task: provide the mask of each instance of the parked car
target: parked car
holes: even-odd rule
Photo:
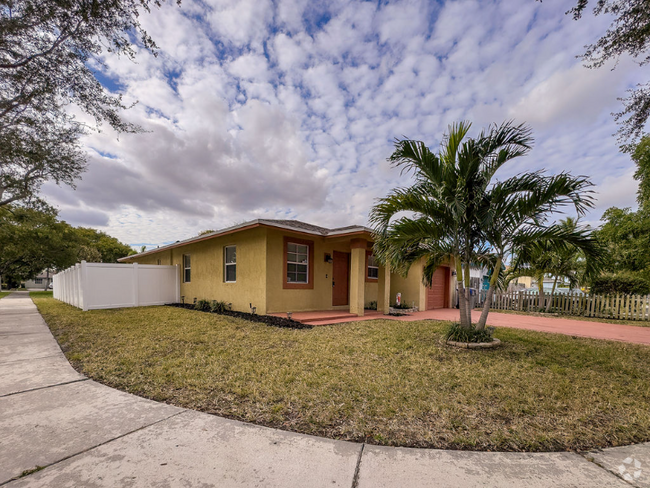
[[[53,282],[49,283],[48,288],[49,290],[53,290],[53,283],[51,283]]]

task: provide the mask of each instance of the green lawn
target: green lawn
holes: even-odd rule
[[[616,324],[630,325],[642,327],[650,327],[650,321],[630,320],[626,320],[606,318],[587,317],[572,315],[563,315],[543,314],[531,312],[507,310],[490,309],[491,312],[524,315],[528,315],[543,316],[551,319],[554,318],[559,318],[577,320],[590,322],[594,322]]]
[[[650,347],[503,328],[495,332],[505,345],[495,350],[462,350],[443,345],[441,332],[446,324],[432,321],[406,322],[375,320],[300,330],[282,329],[228,317],[169,307],[154,307],[84,312],[49,298],[34,297],[36,303],[73,366],[97,381],[141,396],[189,408],[282,429],[328,437],[389,445],[483,450],[532,451],[583,449],[650,441]]]
[[[50,298],[54,295],[52,291],[29,291],[29,296],[33,298]]]
[[[0,290],[0,299],[10,294],[12,292],[1,292]]]

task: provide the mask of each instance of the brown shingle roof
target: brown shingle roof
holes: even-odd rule
[[[355,225],[330,229],[295,220],[265,219],[257,219],[216,231],[212,233],[194,237],[163,246],[137,254],[118,259],[119,262],[126,258],[131,259],[139,256],[161,251],[167,249],[177,247],[197,241],[203,240],[218,236],[225,233],[235,232],[241,229],[248,228],[259,225],[264,225],[291,230],[295,230],[299,232],[324,236],[333,236],[355,232],[365,232],[372,233],[372,229],[362,226]]]

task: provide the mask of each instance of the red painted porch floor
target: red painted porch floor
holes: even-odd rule
[[[499,327],[506,327],[584,337],[650,345],[650,327],[603,323],[552,317],[544,317],[490,312],[488,319],[488,325]],[[431,320],[458,321],[460,312],[456,309],[438,309],[418,312],[403,316],[394,316],[384,315],[375,311],[367,311],[362,318],[345,311],[294,312],[292,318],[301,322],[316,325],[328,325],[340,323],[379,319],[406,321]],[[481,311],[472,311],[472,318],[474,322],[478,321]],[[286,317],[286,313],[275,313],[270,315]]]

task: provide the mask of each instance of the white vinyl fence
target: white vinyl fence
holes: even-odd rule
[[[84,310],[118,308],[158,305],[180,301],[180,274],[177,266],[106,263],[88,263],[82,262],[58,273],[53,276],[53,294],[54,298]]]

